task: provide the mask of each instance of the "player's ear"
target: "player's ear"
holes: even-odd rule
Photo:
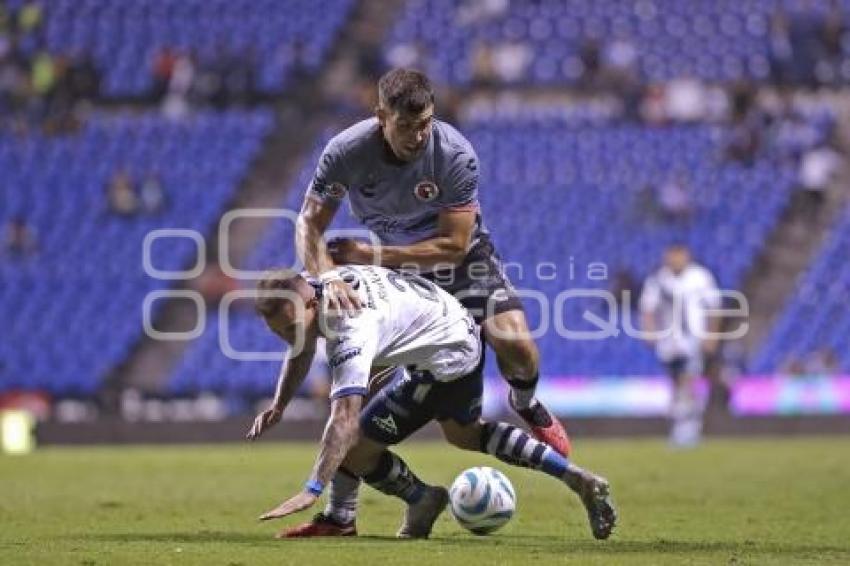
[[[375,108],[375,113],[379,123],[381,127],[385,126],[387,115],[386,109],[385,109],[378,104]]]

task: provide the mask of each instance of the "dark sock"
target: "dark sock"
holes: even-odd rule
[[[511,405],[524,420],[536,426],[543,427],[548,427],[553,423],[547,410],[537,400],[533,395],[540,377],[536,376],[533,380],[529,381],[516,380],[512,379],[507,381],[511,387],[510,398]]]
[[[426,486],[409,468],[401,458],[387,449],[381,454],[377,467],[371,472],[363,476],[363,480],[373,488],[386,494],[400,498],[409,504],[416,503],[421,497]]]
[[[539,378],[536,374],[532,380],[506,379],[511,389],[510,397],[512,406],[518,410],[526,410],[532,408],[536,404],[535,395],[535,391]]]

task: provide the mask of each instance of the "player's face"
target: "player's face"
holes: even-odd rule
[[[270,329],[290,345],[303,344],[309,343],[316,335],[315,309],[311,308],[312,301],[307,303],[303,309],[296,308],[294,303],[287,300],[283,304],[280,310],[273,316],[266,318],[266,322]]]
[[[690,254],[688,250],[684,248],[672,248],[665,253],[665,263],[670,270],[677,274],[683,272],[690,262],[691,260]]]
[[[430,138],[433,118],[433,105],[429,105],[422,113],[412,114],[397,112],[382,108],[378,110],[378,118],[383,130],[383,134],[388,144],[397,158],[403,161],[412,161],[424,150]]]

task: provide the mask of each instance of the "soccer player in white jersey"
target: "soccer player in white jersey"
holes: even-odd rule
[[[617,518],[609,497],[607,481],[574,465],[555,450],[510,424],[481,421],[483,349],[477,324],[455,298],[423,278],[373,266],[346,266],[339,272],[363,307],[357,316],[343,317],[338,310],[327,310],[327,301],[322,299],[322,284],[288,271],[272,271],[259,283],[256,307],[271,330],[292,346],[281,372],[273,405],[257,417],[247,437],[254,440],[279,420],[287,404],[306,375],[320,335],[326,338],[327,355],[332,372],[331,413],[323,435],[318,459],[302,491],[262,516],[263,520],[278,518],[312,507],[341,464],[349,476],[361,478],[376,489],[408,503],[399,538],[425,538],[449,500],[445,488],[424,484],[388,446],[401,442],[433,419],[439,422],[448,441],[461,448],[490,454],[508,463],[536,469],[562,481],[579,496],[586,509],[593,535],[600,540],[609,537]],[[363,408],[371,367],[400,366],[408,368]],[[357,535],[353,520],[332,534]],[[292,536],[285,530],[280,536]]]
[[[350,312],[358,308],[357,299],[333,269],[337,264],[375,264],[393,268],[413,269],[454,295],[473,315],[482,328],[486,342],[495,352],[500,371],[510,386],[509,402],[537,437],[564,455],[570,455],[570,441],[562,424],[534,396],[539,373],[539,353],[529,331],[522,303],[505,273],[482,217],[478,199],[479,162],[472,145],[454,127],[434,117],[434,93],[428,78],[417,70],[393,69],[379,80],[376,116],[353,125],[335,136],[324,150],[300,212],[296,233],[296,250],[308,272],[326,283],[326,295],[331,305]],[[380,239],[380,250],[363,241],[343,239],[326,243],[323,236],[346,196],[353,216]],[[332,494],[326,511],[344,522],[352,518],[342,507],[356,506],[356,486],[341,478],[331,488]],[[303,537],[314,535],[309,523],[300,530]]]
[[[701,437],[703,408],[696,398],[694,387],[695,380],[704,370],[706,361],[716,353],[718,344],[716,334],[719,329],[719,318],[710,314],[721,306],[717,285],[710,271],[692,260],[689,249],[683,245],[675,244],[665,251],[663,266],[648,277],[645,282],[639,304],[643,328],[660,361],[664,364],[673,382],[673,392],[670,414],[672,421],[670,440],[674,445],[683,446],[696,444]]]

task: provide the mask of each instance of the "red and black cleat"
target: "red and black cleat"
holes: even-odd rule
[[[348,536],[357,536],[355,520],[348,523],[341,523],[319,512],[311,521],[294,527],[283,530],[276,535],[276,538],[298,538],[321,537]]]
[[[556,417],[539,401],[535,401],[531,407],[524,409],[518,409],[514,407],[515,411],[520,415],[530,428],[532,433],[536,439],[547,444],[562,455],[568,458],[571,454],[571,445],[569,437],[564,427]]]

